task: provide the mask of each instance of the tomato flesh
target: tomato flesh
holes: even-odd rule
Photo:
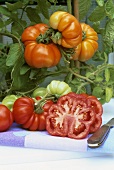
[[[85,94],[76,94],[72,92],[70,93],[60,97],[57,102],[58,103],[54,104],[50,107],[48,115],[46,119],[46,128],[49,134],[56,136],[70,137],[71,138],[78,139],[82,139],[86,137],[87,137],[87,135],[93,131],[95,131],[100,127],[102,118],[101,119],[102,111],[102,105],[100,105],[100,103],[94,96],[89,98],[89,96]],[[98,107],[97,108],[97,109],[94,108]]]

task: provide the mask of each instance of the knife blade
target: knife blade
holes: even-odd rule
[[[114,125],[114,118],[112,118],[112,119],[102,126],[101,127],[101,128],[96,131],[93,135],[89,137],[87,141],[88,145],[88,147],[93,148],[95,148],[101,146],[104,142],[105,141],[108,134],[110,130],[110,127],[111,129]]]

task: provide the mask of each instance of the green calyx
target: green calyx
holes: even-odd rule
[[[82,42],[85,38],[86,40],[86,32],[82,31]]]
[[[57,44],[58,42],[62,37],[62,36],[61,32],[57,31],[53,31],[52,34],[51,38],[54,43]]]

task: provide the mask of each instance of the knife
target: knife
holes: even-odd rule
[[[111,129],[114,125],[114,118],[112,118],[112,119],[102,126],[101,127],[101,128],[96,131],[92,136],[88,138],[87,143],[88,143],[88,147],[93,148],[95,148],[101,146],[106,139],[107,136],[110,130],[110,127]]]

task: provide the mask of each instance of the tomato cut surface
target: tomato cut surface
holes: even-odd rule
[[[84,94],[86,93],[81,94],[77,94],[73,92],[71,92],[67,95],[75,97],[76,99],[80,99],[83,100],[83,101],[88,103],[88,106],[92,108],[93,110],[94,108],[95,114],[96,115],[95,118],[96,116],[95,121],[90,127],[90,131],[89,129],[90,133],[94,133],[101,125],[102,123],[102,119],[103,109],[102,105],[99,101],[95,96]]]
[[[50,107],[48,115],[46,119],[46,128],[49,134],[56,136],[70,137],[71,138],[78,139],[82,139],[86,137],[87,137],[88,134],[93,132],[97,130],[100,126],[102,121],[102,116],[101,118],[102,112],[102,106],[98,100],[93,96],[93,97],[86,94],[76,94],[72,92],[60,97],[57,102],[58,103],[54,104]]]
[[[95,114],[94,110],[90,108],[87,104],[79,99],[65,95],[65,96],[60,97],[56,104],[53,104],[49,110],[49,114],[47,117],[46,124],[46,128],[48,132],[52,135],[63,136],[67,136],[71,138],[77,139],[81,139],[86,137],[89,133],[89,129],[91,124],[95,121]]]

